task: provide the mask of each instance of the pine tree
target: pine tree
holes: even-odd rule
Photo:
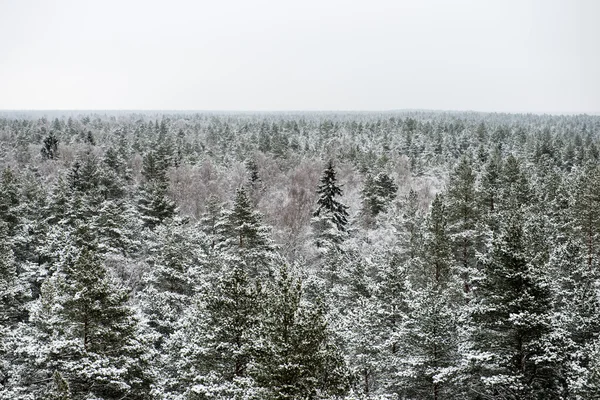
[[[273,284],[269,288],[266,314],[261,320],[261,329],[262,345],[258,352],[257,358],[251,369],[251,374],[263,389],[267,398],[278,399],[317,398],[327,396],[343,395],[348,389],[348,373],[339,351],[330,340],[323,309],[318,306],[311,306],[302,302],[302,293],[301,282],[290,275],[287,267],[283,267]]]
[[[70,190],[67,182],[62,176],[58,176],[54,183],[49,195],[45,210],[46,222],[50,226],[59,224],[64,220],[69,212]]]
[[[369,175],[366,178],[364,187],[362,191],[363,205],[363,212],[372,217],[375,217],[386,209],[389,203],[395,198],[398,187],[388,175],[382,172],[373,177]]]
[[[66,375],[69,379],[72,390],[76,393],[90,391],[106,398],[121,398],[125,393],[134,398],[144,398],[149,388],[149,378],[143,358],[145,349],[136,337],[138,333],[137,322],[132,312],[127,305],[127,294],[111,282],[106,270],[98,256],[84,249],[75,263],[64,268],[65,277],[62,289],[66,297],[62,304],[65,319],[69,325],[72,338],[80,341],[78,351],[83,350],[84,360],[66,366]],[[113,371],[95,370],[106,363],[117,369]],[[82,370],[77,364],[89,365]]]
[[[482,175],[480,192],[481,209],[489,214],[495,212],[498,207],[498,203],[500,200],[500,178],[502,167],[502,162],[500,152],[496,149],[486,164]]]
[[[586,244],[586,258],[589,269],[598,264],[598,239],[600,235],[600,167],[593,168],[589,168],[582,173],[577,182],[572,210],[572,216],[575,222],[577,235],[582,242]]]
[[[479,242],[477,224],[479,220],[479,209],[476,201],[475,182],[475,176],[470,158],[463,156],[451,174],[447,192],[448,212],[448,229],[451,239],[456,262],[460,265],[465,295],[469,297],[472,283],[471,279],[476,267],[475,255]]]
[[[453,272],[451,256],[451,244],[448,232],[447,212],[442,195],[437,194],[432,204],[429,217],[427,223],[426,252],[425,256],[426,262],[433,270],[433,274],[434,282],[438,285],[444,286],[451,280]],[[429,280],[432,274],[428,274]]]
[[[0,221],[0,327],[10,328],[23,317],[23,305],[24,289],[20,284],[17,272],[17,266],[14,257],[11,240],[8,235],[7,223]]]
[[[260,225],[260,215],[254,211],[244,187],[237,190],[232,209],[226,215],[222,232],[226,238],[226,246],[231,247],[236,247],[240,249],[252,249],[267,246],[269,241],[266,235],[265,228]]]
[[[501,230],[500,235],[493,241],[491,254],[488,261],[484,263],[484,276],[476,288],[472,316],[475,325],[472,338],[475,351],[473,377],[479,377],[473,389],[487,396],[511,399],[535,399],[558,398],[557,369],[555,362],[546,350],[545,341],[552,332],[551,321],[551,291],[540,270],[527,256],[523,230],[523,221],[517,211],[513,211]]]
[[[406,197],[402,201],[400,207],[400,215],[394,218],[392,223],[396,229],[397,242],[393,250],[395,254],[399,259],[399,262],[403,263],[409,260],[414,260],[420,256],[423,246],[423,226],[424,217],[419,202],[419,196],[412,188]]]
[[[150,356],[139,328],[139,323],[128,303],[128,294],[113,281],[99,257],[90,249],[83,249],[77,258],[46,280],[42,288],[42,295],[33,305],[29,324],[20,326],[15,338],[20,337],[23,343],[15,342],[13,351],[20,356],[13,367],[17,372],[12,383],[15,393],[42,394],[52,390],[54,372],[58,371],[69,387],[73,399],[95,398],[112,399],[130,398],[135,399],[145,399],[149,396],[152,374],[148,363]]]
[[[170,352],[176,373],[169,383],[174,392],[185,393],[189,399],[202,399],[215,398],[222,399],[242,397],[244,392],[254,385],[248,374],[248,365],[252,360],[257,344],[257,328],[262,314],[262,290],[259,284],[248,277],[243,267],[238,265],[228,266],[222,264],[221,274],[214,288],[209,288],[199,295],[186,314],[181,329],[171,339]]]
[[[25,298],[24,288],[18,278],[16,264],[13,255],[11,243],[8,234],[7,224],[0,220],[0,396],[2,393],[2,388],[6,387],[10,369],[10,359],[9,350],[7,345],[10,336],[10,332],[14,330],[18,322],[24,320],[26,315],[26,310],[23,303]]]
[[[140,294],[139,299],[143,310],[147,317],[149,326],[158,334],[156,343],[158,347],[174,333],[185,309],[198,289],[201,263],[196,249],[201,248],[202,237],[198,236],[189,226],[172,223],[168,225],[157,227],[154,233],[156,237],[156,243],[150,250],[150,256],[148,260],[149,270],[143,278],[144,288]]]
[[[457,329],[457,313],[455,305],[450,301],[453,295],[453,291],[430,282],[423,288],[410,291],[408,303],[408,317],[404,326],[405,331],[402,337],[402,348],[400,349],[397,363],[400,364],[398,374],[401,387],[399,393],[410,398],[429,399],[438,400],[451,397],[458,392],[454,385],[459,347]]]
[[[563,384],[565,398],[594,398],[598,393],[597,381],[592,383],[597,366],[594,363],[594,355],[600,334],[600,300],[596,293],[596,283],[598,279],[598,272],[587,265],[585,245],[576,240],[570,240],[555,248],[548,264],[548,269],[554,279],[556,296],[554,306],[555,310],[553,324],[560,334],[554,335],[559,339],[555,345],[557,354],[556,358],[560,361],[559,371],[567,382]]]
[[[378,322],[376,327],[370,327],[369,331],[379,337],[376,348],[382,353],[379,358],[380,362],[378,369],[381,376],[379,380],[383,393],[400,393],[404,383],[399,381],[398,374],[404,369],[398,359],[404,354],[404,333],[409,310],[407,301],[410,290],[410,283],[408,279],[408,263],[403,263],[397,255],[391,255],[382,263],[382,267],[378,272],[378,283],[374,291],[375,312],[374,316]]]
[[[457,392],[454,383],[459,352],[458,321],[459,310],[457,306],[460,295],[460,285],[454,274],[450,241],[447,231],[447,217],[442,197],[438,194],[432,204],[426,230],[424,260],[423,267],[412,271],[412,284],[407,297],[407,316],[401,340],[403,344],[397,359],[401,366],[399,372],[404,388],[399,392],[406,396],[436,400],[448,397]]]
[[[139,214],[138,215],[133,204],[122,201],[105,200],[89,223],[90,227],[97,233],[101,253],[108,253],[126,255],[130,255],[136,252],[140,247],[140,237],[138,237],[138,232],[140,227]]]
[[[35,169],[28,169],[22,175],[20,181],[20,199],[18,209],[19,225],[17,229],[18,234],[13,236],[14,251],[16,259],[23,268],[27,269],[28,266],[39,265],[39,252],[37,251],[46,237],[46,226],[44,214],[47,206],[47,197],[46,188],[42,184],[40,176]]]
[[[211,242],[211,248],[214,248],[218,239],[220,223],[224,211],[222,205],[216,196],[210,195],[205,204],[205,210],[201,216],[199,223],[201,229],[209,238]]]

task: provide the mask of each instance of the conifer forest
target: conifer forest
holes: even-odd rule
[[[0,113],[0,399],[47,400],[356,399],[437,400],[600,400],[600,116],[416,111],[378,112],[133,112],[5,111]]]

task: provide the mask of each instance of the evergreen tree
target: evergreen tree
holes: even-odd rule
[[[498,205],[500,194],[500,178],[502,167],[502,161],[498,149],[496,149],[484,167],[484,169],[481,180],[480,196],[481,208],[483,211],[489,214],[495,212],[498,207]]]
[[[99,398],[116,400],[121,398],[146,399],[149,395],[152,375],[148,365],[149,355],[139,328],[139,323],[129,306],[126,292],[114,283],[99,257],[88,249],[84,249],[72,264],[66,265],[45,282],[42,288],[42,296],[33,304],[30,324],[21,326],[18,337],[25,338],[25,343],[17,343],[18,362],[13,367],[18,377],[12,384],[16,393],[46,393],[53,390],[53,373],[57,370],[68,384],[73,399]]]
[[[318,208],[314,213],[312,223],[318,247],[334,244],[339,244],[344,238],[348,229],[348,217],[347,206],[336,200],[336,197],[342,195],[341,189],[337,183],[336,173],[332,161],[330,160],[321,178],[317,192],[320,196],[317,202]]]
[[[4,221],[7,225],[7,227],[11,236],[15,234],[17,226],[19,223],[19,207],[20,203],[19,188],[17,178],[14,173],[10,168],[6,168],[2,172],[0,180],[0,221]]]
[[[600,235],[600,167],[595,167],[586,169],[579,178],[575,190],[574,203],[572,209],[572,213],[576,228],[577,235],[586,246],[586,258],[589,269],[598,263],[597,259],[598,249],[598,239]]]
[[[273,255],[274,248],[269,235],[269,229],[261,223],[262,218],[261,214],[254,210],[246,191],[242,186],[236,192],[236,196],[232,208],[223,212],[222,216],[217,224],[217,229],[222,240],[219,244],[219,249],[240,257],[251,270],[249,272],[252,277],[258,274],[271,273],[264,270],[268,267]]]
[[[246,163],[246,167],[249,173],[249,181],[251,186],[253,187],[257,185],[261,180],[261,179],[258,172],[258,166],[254,160],[249,159]]]
[[[331,342],[322,308],[318,306],[311,306],[302,302],[302,293],[301,282],[290,275],[285,266],[280,271],[275,281],[269,288],[266,314],[261,320],[261,347],[258,351],[256,362],[252,364],[251,374],[263,389],[266,398],[275,399],[320,398],[333,395],[343,395],[348,389],[348,375],[344,362],[335,345]]]
[[[397,255],[393,255],[384,262],[378,274],[378,284],[375,289],[373,300],[376,304],[375,317],[377,321],[376,328],[370,327],[371,334],[375,333],[379,338],[376,349],[382,353],[379,359],[380,385],[383,393],[401,393],[404,384],[397,378],[405,367],[399,362],[404,353],[404,335],[409,309],[407,301],[410,289],[410,283],[408,277],[408,263],[401,262]],[[372,347],[374,342],[367,345]]]
[[[479,240],[478,224],[479,218],[479,211],[476,200],[475,183],[475,175],[470,158],[463,156],[451,174],[447,192],[448,210],[448,229],[451,239],[456,262],[460,265],[464,291],[466,296],[470,296],[472,275],[476,273],[476,266],[475,255]]]
[[[539,266],[534,264],[527,256],[523,230],[523,221],[517,212],[513,212],[509,219],[503,225],[500,234],[492,243],[492,251],[488,259],[484,264],[484,276],[477,286],[472,313],[474,325],[473,332],[474,364],[473,377],[479,377],[473,389],[493,398],[520,399],[545,399],[558,398],[559,391],[556,361],[547,352],[545,341],[552,332],[551,321],[551,292]]]
[[[96,157],[89,151],[78,157],[72,165],[67,176],[67,179],[69,186],[72,190],[84,193],[90,193],[98,189],[100,182],[100,173]]]
[[[220,220],[221,222],[224,212],[223,207],[216,196],[210,195],[206,202],[205,209],[200,218],[199,224],[201,230],[209,237],[211,250],[215,248],[217,240],[219,240],[219,230],[221,225]]]
[[[419,198],[416,192],[411,189],[408,194],[401,203],[400,208],[400,215],[396,217],[392,223],[396,229],[397,243],[393,250],[399,261],[403,263],[409,260],[414,260],[421,255],[423,247],[423,227],[424,217],[419,202]]]
[[[101,253],[108,253],[126,255],[130,255],[139,250],[141,244],[138,236],[138,232],[140,227],[139,214],[135,211],[135,205],[122,201],[105,200],[89,223],[91,228],[96,232]]]
[[[433,270],[433,274],[427,274],[426,276],[428,280],[433,276],[434,282],[438,285],[444,286],[448,284],[452,278],[453,270],[451,256],[451,242],[448,233],[447,211],[442,196],[438,194],[432,203],[429,217],[427,222],[426,253],[425,258],[427,263]]]
[[[196,235],[189,226],[172,223],[168,225],[157,227],[154,233],[156,237],[156,245],[150,249],[150,256],[148,260],[149,270],[143,278],[144,288],[139,297],[142,308],[147,316],[149,325],[158,334],[156,343],[158,347],[174,333],[185,309],[198,289],[200,270],[200,256],[195,249],[201,248],[201,238]]]
[[[186,393],[190,399],[226,398],[242,398],[244,391],[254,386],[248,375],[248,365],[252,360],[257,344],[257,328],[261,317],[262,303],[262,290],[259,284],[248,277],[242,266],[222,266],[221,275],[215,287],[203,292],[187,313],[183,322],[183,328],[171,339],[170,352],[177,373],[169,383],[175,392]]]
[[[10,359],[9,350],[7,344],[9,340],[10,334],[15,328],[18,322],[24,320],[26,315],[26,310],[24,306],[25,294],[25,289],[18,278],[16,264],[13,255],[11,243],[8,234],[7,224],[0,220],[0,396],[2,393],[2,388],[6,386],[10,369]]]
[[[423,265],[416,269],[411,269],[412,284],[406,295],[406,317],[401,338],[402,346],[396,359],[400,366],[398,374],[402,383],[398,391],[401,395],[423,399],[442,399],[457,393],[457,389],[454,385],[457,364],[459,359],[458,326],[460,286],[454,275],[450,242],[447,231],[447,216],[442,197],[438,194],[432,204],[425,236],[425,248]],[[408,265],[415,266],[414,261]]]
[[[156,182],[149,182],[141,186],[138,203],[138,208],[144,227],[151,229],[173,218],[177,214],[176,205],[168,196],[168,187],[166,183]]]
[[[41,154],[44,159],[51,160],[57,159],[59,154],[58,150],[59,140],[52,131],[43,139],[43,145],[41,150]]]
[[[557,339],[554,345],[560,365],[558,369],[564,377],[563,389],[563,396],[567,398],[594,398],[598,393],[597,381],[593,382],[597,365],[594,365],[594,355],[600,334],[600,300],[596,293],[596,283],[598,279],[598,272],[587,265],[585,246],[577,241],[571,240],[555,248],[548,264],[548,268],[555,278],[555,310],[553,324],[558,333],[554,335]]]
[[[55,371],[52,380],[52,386],[48,394],[43,398],[46,400],[72,400],[70,389],[68,383],[62,376],[59,371]]]
[[[23,304],[25,293],[25,289],[18,278],[17,267],[14,257],[11,240],[8,235],[7,224],[0,221],[0,328],[9,328],[13,327],[17,321],[22,320],[24,311]]]
[[[168,165],[167,161],[162,158],[165,154],[159,154],[154,151],[149,151],[144,157],[142,163],[142,168],[141,172],[143,177],[149,182],[160,182],[162,183],[167,182],[166,172],[167,172]]]
[[[46,233],[47,227],[44,214],[47,207],[47,193],[37,170],[33,169],[29,169],[22,174],[20,182],[20,199],[18,207],[15,211],[16,215],[18,212],[19,224],[17,230],[17,234],[13,236],[13,240],[15,257],[23,269],[39,265],[39,252],[37,251],[41,246],[46,237]],[[30,280],[33,280],[33,276],[30,276]]]
[[[512,155],[509,155],[503,164],[501,176],[502,194],[501,192],[502,205],[504,209],[512,210],[516,207],[524,206],[530,204],[532,200],[532,196],[528,180],[521,168],[521,164],[517,158]]]
[[[372,217],[376,217],[380,213],[384,211],[389,203],[395,198],[398,187],[388,175],[384,173],[380,173],[373,177],[368,175],[366,179],[364,187],[362,191],[363,205],[363,212]]]

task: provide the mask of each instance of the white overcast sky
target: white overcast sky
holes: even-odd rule
[[[0,109],[289,110],[362,110],[429,109],[528,112],[600,112],[600,0],[496,0],[333,1],[323,0],[276,1],[230,0],[191,1],[108,0],[94,1],[0,0]]]

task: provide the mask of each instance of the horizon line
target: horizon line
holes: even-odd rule
[[[58,112],[74,112],[83,113],[87,112],[94,113],[100,112],[141,113],[197,113],[258,114],[265,113],[269,114],[288,113],[360,113],[364,114],[371,113],[388,113],[411,112],[459,113],[500,114],[525,115],[550,115],[554,116],[567,115],[588,115],[595,116],[600,115],[600,111],[485,111],[469,109],[438,109],[416,108],[406,108],[374,110],[348,109],[312,109],[266,110],[234,109],[230,110],[224,109],[148,109],[123,108],[121,109],[115,108],[66,109],[60,108],[55,109],[47,108],[32,108],[30,109],[0,109],[0,113],[17,112],[25,113]]]

